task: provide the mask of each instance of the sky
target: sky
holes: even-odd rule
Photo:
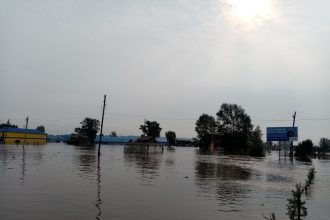
[[[197,118],[203,113],[215,116],[222,103],[234,103],[242,106],[251,118],[254,125],[260,125],[264,134],[268,126],[292,126],[292,114],[297,111],[296,125],[299,129],[299,141],[309,138],[317,143],[321,136],[330,138],[330,61],[330,12],[330,0],[191,0],[123,0],[119,1],[61,0],[55,1],[33,0],[0,0],[0,123],[10,120],[21,127],[25,124],[25,118],[29,115],[29,129],[43,124],[49,134],[71,133],[85,117],[101,118],[103,97],[107,93],[107,101],[104,128],[105,135],[115,130],[118,135],[140,135],[139,125],[146,119],[159,121],[163,134],[169,130],[175,131],[178,137],[196,137],[194,129]]]

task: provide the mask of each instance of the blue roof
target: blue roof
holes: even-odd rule
[[[5,128],[1,128],[0,131],[1,132],[13,132],[22,133],[37,134],[45,134],[45,132],[35,129],[29,129],[19,128],[7,127],[3,127]]]

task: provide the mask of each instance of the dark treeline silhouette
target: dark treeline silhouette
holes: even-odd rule
[[[173,131],[167,131],[165,134],[169,147],[170,146],[176,145],[176,133]]]
[[[97,133],[100,129],[100,124],[99,120],[90,118],[86,118],[80,123],[81,125],[81,127],[79,127],[75,128],[75,133],[72,133],[70,138],[68,142],[67,143],[69,144],[76,145],[93,146],[94,144]]]
[[[45,127],[42,125],[39,126],[38,125],[36,129],[40,131],[45,132]]]
[[[326,138],[320,138],[319,145],[319,154],[323,154],[323,156],[326,152],[330,152],[330,139]]]
[[[9,127],[14,128],[18,128],[18,126],[10,123],[10,120],[9,120],[5,123],[0,124],[0,129],[3,128]]]
[[[115,131],[111,131],[110,134],[111,137],[117,137],[117,132]]]
[[[201,115],[196,122],[195,130],[197,133],[197,138],[198,146],[204,148],[208,148],[212,145],[215,147],[222,147],[227,153],[243,153],[255,156],[264,156],[264,148],[262,140],[262,133],[259,126],[255,127],[252,125],[250,116],[246,114],[244,109],[240,106],[233,104],[223,103],[216,115],[216,119],[212,116],[205,114]]]
[[[146,120],[142,126],[141,124],[139,129],[143,132],[143,134],[140,139],[141,140],[144,138],[141,138],[147,136],[153,142],[157,142],[156,139],[157,138],[160,136],[160,133],[162,129],[157,121],[150,121]]]
[[[313,142],[309,139],[303,141],[299,143],[295,150],[295,155],[296,157],[305,158],[309,156],[313,156],[315,152],[313,151],[315,151]]]

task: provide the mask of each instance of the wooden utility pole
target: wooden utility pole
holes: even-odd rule
[[[99,138],[99,142],[98,153],[98,157],[100,157],[100,153],[101,141],[103,134],[103,126],[104,116],[106,101],[106,95],[104,95],[103,110],[102,114],[101,127]]]
[[[293,158],[293,140],[291,140],[290,152],[289,155],[291,158],[292,160]],[[296,110],[292,116],[293,118],[293,122],[292,129],[294,129],[296,116]]]
[[[293,128],[295,126],[296,112],[296,110],[292,116],[293,118]]]
[[[27,131],[28,124],[29,120],[29,115],[26,119],[25,131],[24,135],[23,146],[24,149],[26,139]]]

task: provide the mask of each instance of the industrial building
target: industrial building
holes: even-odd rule
[[[46,144],[47,136],[47,134],[43,131],[36,129],[28,129],[20,128],[8,127],[4,127],[0,129],[0,143],[3,144],[14,144],[16,145],[25,143],[27,146],[28,144],[35,145],[39,145]]]

